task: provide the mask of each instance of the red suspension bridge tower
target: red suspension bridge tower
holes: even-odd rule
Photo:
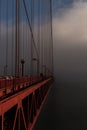
[[[52,1],[50,0],[42,1],[44,0],[0,0],[0,130],[32,130],[39,114],[44,103],[47,95],[52,85],[53,79],[53,47],[52,26]]]

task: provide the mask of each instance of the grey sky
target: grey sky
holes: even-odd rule
[[[87,27],[86,29],[87,25],[87,2],[79,1],[74,1],[73,6],[66,11],[61,14],[63,14],[60,18],[57,10],[54,18],[53,19],[53,24],[54,48],[54,66],[55,76],[61,80],[68,82],[72,81],[74,82],[78,82],[78,84],[81,80],[83,83],[86,82],[87,72]]]

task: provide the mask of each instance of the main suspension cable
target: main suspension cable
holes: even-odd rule
[[[33,42],[37,55],[39,57],[38,51],[36,45],[34,38],[33,32],[32,29],[30,22],[30,20],[28,14],[26,5],[25,0],[23,0],[24,7],[26,14],[28,22],[28,23],[30,30]]]

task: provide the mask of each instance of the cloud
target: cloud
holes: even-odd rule
[[[56,13],[54,18],[53,19],[53,29],[54,47],[54,66],[55,76],[61,80],[61,81],[66,80],[67,82],[71,81],[76,82],[81,82],[79,81],[86,82],[87,74],[87,2],[77,1],[79,2],[74,1],[73,6],[70,8],[66,10],[59,16],[58,12]]]
[[[87,17],[87,2],[83,2],[81,1],[79,2],[74,2],[72,8],[67,10],[63,13],[61,17],[58,17],[58,11],[56,14],[53,20],[53,29],[54,37],[55,41],[57,41],[62,44],[87,44],[87,19],[86,15]]]

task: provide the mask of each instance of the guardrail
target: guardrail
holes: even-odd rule
[[[45,80],[30,87],[25,89],[24,90],[17,93],[1,101],[0,102],[0,130],[32,130],[39,114],[40,112],[47,95],[51,87],[51,85],[53,81],[53,79],[51,78],[49,78]]]

